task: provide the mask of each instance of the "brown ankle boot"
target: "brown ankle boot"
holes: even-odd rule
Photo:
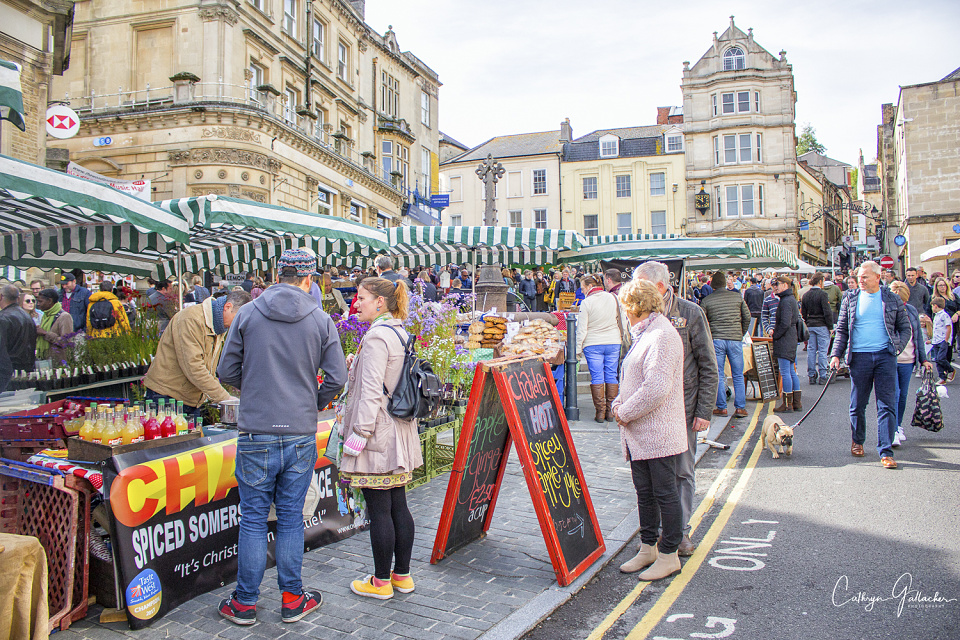
[[[605,386],[606,410],[605,415],[605,420],[612,423],[615,419],[612,410],[612,404],[618,395],[619,393],[619,384],[606,383]]]
[[[793,412],[792,401],[793,392],[790,393],[784,392],[782,395],[782,404],[774,409],[775,413]]]
[[[606,410],[605,385],[601,384],[591,384],[590,386],[592,397],[596,412],[595,417],[595,421],[599,423],[604,422]]]
[[[793,392],[793,411],[798,412],[802,411],[801,400],[801,394],[802,392],[798,390]]]

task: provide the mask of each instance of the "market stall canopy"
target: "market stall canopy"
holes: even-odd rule
[[[580,249],[583,241],[577,232],[568,230],[478,226],[442,226],[420,227],[408,226],[388,229],[387,235],[391,253],[402,267],[474,263],[520,265],[534,265],[551,264],[558,261],[560,251]]]
[[[136,275],[149,275],[157,256],[173,248],[177,243],[189,243],[189,222],[179,215],[109,187],[0,155],[0,265],[51,267],[75,266],[101,268],[104,256],[137,264],[130,272]]]
[[[796,273],[811,274],[817,271],[817,267],[801,259],[797,259],[798,265],[796,268],[784,267],[777,270],[777,273],[781,273],[785,274],[790,273]]]
[[[694,238],[665,235],[608,236],[597,238],[594,245],[591,238],[586,239],[587,246],[575,251],[564,251],[559,255],[562,262],[576,264],[597,264],[602,260],[683,260],[687,269],[704,269],[727,268],[738,269],[791,267],[795,269],[798,265],[798,258],[794,253],[783,247],[763,238]],[[606,238],[623,238],[619,241],[609,242]]]
[[[921,254],[920,258],[921,262],[940,259],[953,258],[960,255],[960,240],[956,240],[945,245],[927,250]]]
[[[227,272],[232,270],[273,269],[273,261],[284,249],[306,247],[315,252],[322,266],[363,263],[389,248],[385,231],[341,218],[215,195],[166,200],[156,204],[185,218],[190,223],[190,250],[184,253],[185,271],[196,272],[205,269]],[[162,277],[175,272],[175,256],[166,256],[159,268]]]

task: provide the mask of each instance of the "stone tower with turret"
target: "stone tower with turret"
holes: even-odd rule
[[[797,171],[795,132],[795,111],[796,95],[792,70],[783,50],[776,57],[756,43],[751,28],[744,32],[736,26],[731,15],[729,27],[719,36],[714,32],[712,45],[694,65],[684,61],[682,88],[685,137],[687,235],[705,237],[764,237],[788,247],[796,247],[798,238]],[[695,197],[701,190],[710,197],[708,204]]]

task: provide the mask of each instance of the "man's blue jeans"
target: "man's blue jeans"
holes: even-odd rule
[[[830,341],[830,337],[829,330],[825,327],[808,327],[809,334],[809,338],[807,346],[807,375],[809,379],[820,378],[826,378],[828,375],[828,352]]]
[[[725,384],[724,369],[725,359],[729,359],[735,395],[735,409],[745,409],[745,384],[743,374],[744,363],[742,342],[737,340],[724,340],[714,339],[713,341],[721,383],[718,388],[716,405],[718,409],[726,410],[727,406]]]
[[[236,476],[240,499],[241,517],[239,531],[237,588],[235,597],[240,604],[253,605],[257,602],[267,559],[267,521],[271,502],[275,505],[277,514],[275,555],[278,572],[278,585],[280,590],[299,595],[302,591],[301,573],[304,548],[303,507],[317,459],[316,435],[280,436],[241,433],[238,437],[236,461]]]
[[[593,345],[583,347],[583,353],[590,375],[592,385],[601,384],[618,384],[617,372],[621,345],[616,343],[609,345]]]
[[[910,382],[915,365],[912,363],[897,363],[897,397],[898,401],[897,406],[897,427],[901,426],[907,401]]]
[[[873,353],[852,352],[849,369],[851,378],[850,413],[852,440],[858,444],[864,444],[866,435],[865,409],[872,389],[875,393],[878,417],[878,442],[877,449],[880,457],[893,456],[892,441],[897,427],[896,423],[897,411],[897,377],[896,356],[886,350]]]

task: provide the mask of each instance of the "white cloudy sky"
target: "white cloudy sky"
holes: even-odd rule
[[[741,29],[753,28],[756,41],[774,55],[784,48],[794,71],[797,95],[797,130],[810,121],[830,156],[856,165],[860,147],[868,163],[876,156],[876,131],[882,102],[897,102],[899,86],[938,80],[960,66],[960,3],[956,0],[917,0],[910,2],[847,0],[813,0],[795,3],[746,1],[554,0],[366,0],[366,22],[382,34],[392,24],[402,50],[411,51],[440,74],[440,129],[470,147],[497,135],[557,129],[563,118],[570,117],[575,137],[597,129],[654,124],[657,106],[681,105],[682,61],[696,62],[712,44],[712,33],[726,30],[731,13]]]

